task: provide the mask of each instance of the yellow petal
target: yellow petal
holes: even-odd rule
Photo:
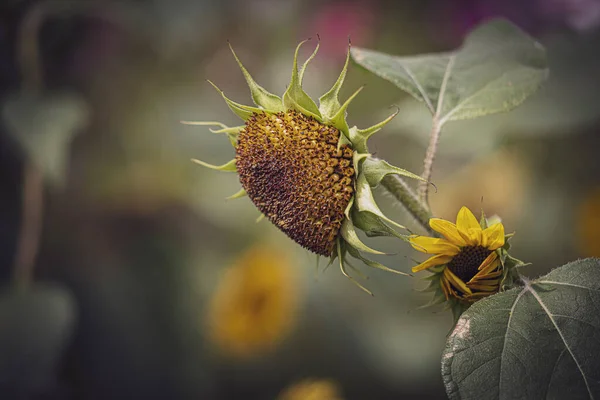
[[[498,290],[498,285],[492,283],[491,285],[473,284],[469,284],[469,288],[470,288],[477,291],[494,292]]]
[[[463,206],[460,210],[457,216],[456,225],[458,230],[461,235],[469,245],[477,245],[481,244],[481,233],[482,229],[479,223],[473,214],[468,208]]]
[[[444,255],[437,255],[428,259],[424,262],[412,268],[412,272],[415,273],[426,269],[434,266],[441,265],[445,264],[451,261],[453,257],[452,256]]]
[[[435,231],[441,234],[450,242],[458,246],[466,246],[467,244],[463,238],[459,233],[456,225],[448,221],[442,219],[436,218],[430,218],[429,223],[430,227]]]
[[[505,242],[505,236],[504,227],[502,223],[497,223],[489,227],[484,230],[482,235],[483,237],[483,241],[482,245],[490,250],[495,250],[503,246]]]
[[[499,259],[498,261],[498,256],[496,252],[491,252],[488,256],[481,264],[478,268],[478,272],[479,271],[477,275],[482,275],[487,274],[493,271],[498,265]]]
[[[449,268],[445,268],[443,274],[444,274],[444,278],[463,293],[470,294],[472,294],[472,292],[463,281],[454,274]]]
[[[450,284],[447,280],[442,278],[440,281],[441,281],[441,287],[446,299],[447,300],[448,300],[450,295],[455,295],[455,293]]]
[[[409,238],[412,247],[421,252],[433,254],[443,254],[453,256],[460,252],[460,248],[457,246],[444,239],[439,238],[435,238],[423,236],[414,236]]]

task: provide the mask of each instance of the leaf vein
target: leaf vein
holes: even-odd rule
[[[579,370],[582,377],[586,386],[586,388],[591,399],[595,398],[594,397],[588,382],[587,377],[584,372],[579,362],[575,356],[554,318],[554,316],[543,302],[533,287],[527,282],[524,290],[530,291],[536,300],[547,315],[557,331],[567,350],[571,356]]]

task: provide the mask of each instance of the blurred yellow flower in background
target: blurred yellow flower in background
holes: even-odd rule
[[[334,381],[327,379],[307,379],[293,384],[284,389],[277,398],[277,400],[342,400],[339,387]]]
[[[491,214],[502,215],[503,220],[509,222],[519,221],[527,208],[526,202],[530,192],[531,183],[530,168],[526,163],[525,158],[520,152],[508,149],[502,149],[475,160],[457,171],[436,179],[437,193],[430,193],[431,207],[439,218],[449,219],[453,218],[457,209],[464,205],[473,209],[479,208],[483,199],[487,211]],[[452,163],[441,167],[447,171],[454,171],[456,168]],[[440,176],[445,172],[440,170]]]
[[[431,218],[429,222],[432,229],[445,238],[437,238],[421,236],[414,236],[410,238],[410,243],[416,250],[435,255],[422,263],[412,268],[412,272],[418,272],[426,269],[430,269],[439,275],[439,283],[446,300],[453,299],[470,302],[498,292],[500,288],[501,278],[503,274],[503,267],[497,250],[504,246],[505,240],[504,226],[499,222],[484,228],[467,207],[462,207],[457,215],[456,224],[437,218]]]
[[[209,306],[208,318],[209,338],[219,349],[221,353],[234,357],[246,358],[272,349],[289,333],[296,319],[299,298],[298,283],[292,266],[287,255],[266,246],[256,245],[240,256],[233,266],[227,270],[218,285]]]
[[[597,187],[590,191],[580,204],[577,210],[576,221],[575,221],[578,239],[576,242],[582,255],[588,257],[600,257],[600,187]]]

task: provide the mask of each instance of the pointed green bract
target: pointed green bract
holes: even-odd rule
[[[351,220],[345,218],[341,227],[340,232],[345,241],[349,243],[353,247],[359,250],[367,252],[374,254],[385,254],[385,253],[375,250],[369,247],[362,242],[358,237]]]
[[[337,80],[331,89],[326,93],[319,98],[319,109],[323,117],[327,120],[331,120],[341,107],[339,100],[339,92],[342,86],[345,79],[349,62],[350,56],[350,47],[349,45],[347,55],[345,63],[343,68]]]
[[[233,159],[227,163],[219,166],[213,165],[202,161],[197,159],[192,159],[192,161],[205,167],[210,168],[216,170],[227,172],[237,172],[236,164],[235,159]]]
[[[242,188],[241,190],[230,196],[225,199],[230,200],[241,198],[247,196],[247,192]]]
[[[351,217],[355,227],[365,232],[367,236],[371,237],[382,236],[393,236],[405,241],[408,241],[407,235],[402,235],[390,227],[378,216],[367,211],[359,211],[356,209],[352,209]]]
[[[356,183],[356,190],[355,201],[357,205],[359,211],[369,211],[383,220],[396,226],[400,228],[405,229],[405,227],[386,217],[376,204],[372,193],[371,188],[366,178],[363,174],[359,174]]]
[[[297,46],[294,57],[292,75],[290,83],[286,91],[283,96],[283,104],[285,109],[294,109],[321,122],[322,118],[317,106],[311,98],[302,89],[300,76],[298,72],[297,60],[299,49],[306,41],[306,39]]]
[[[350,138],[354,145],[355,150],[362,153],[368,153],[367,143],[368,139],[375,133],[381,129],[395,117],[399,113],[398,109],[397,111],[384,120],[368,128],[364,129],[358,129],[356,126],[349,129],[349,134]]]
[[[309,63],[313,60],[317,53],[320,46],[320,39],[318,39],[317,44],[314,51],[304,63],[301,68],[299,74],[298,81],[299,79],[300,86],[302,83],[304,74]]]
[[[390,268],[378,262],[369,259],[362,256],[359,251],[352,247],[348,247],[348,252],[351,256],[360,260],[367,265],[371,267],[398,274],[402,275],[411,276],[411,274],[406,273],[396,270]]]
[[[361,87],[355,91],[348,99],[338,110],[335,115],[331,119],[326,121],[327,123],[332,125],[338,129],[350,140],[349,128],[346,119],[346,111],[348,107],[351,102],[360,92],[364,87]]]
[[[226,97],[223,91],[220,90],[212,81],[208,80],[208,81],[221,95],[224,99],[231,110],[243,120],[245,121],[250,118],[253,113],[259,113],[266,111],[255,107],[247,106],[234,102]]]
[[[403,169],[394,166],[381,159],[376,159],[369,157],[363,161],[363,172],[371,187],[376,187],[386,175],[391,174],[400,175],[426,182],[428,182],[425,179],[415,174]]]
[[[222,123],[214,121],[181,121],[179,122],[186,125],[207,126],[220,126],[222,129],[213,129],[209,128],[209,131],[216,134],[225,133],[233,133],[237,134],[245,127],[244,125],[232,127],[229,127]]]
[[[338,239],[337,242],[337,253],[339,259],[340,269],[343,275],[364,291],[373,297],[373,293],[367,289],[347,273],[344,263],[345,261],[345,253],[346,251],[345,246],[342,245],[342,241]],[[331,259],[334,260],[335,258]]]
[[[280,97],[267,91],[267,90],[257,84],[238,58],[230,43],[228,44],[232,53],[242,72],[251,92],[251,96],[255,104],[274,113],[285,111]]]

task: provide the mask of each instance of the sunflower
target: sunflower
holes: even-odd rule
[[[488,221],[483,215],[479,222],[467,207],[462,207],[458,213],[455,224],[439,218],[431,218],[429,222],[431,228],[443,237],[410,236],[410,242],[414,249],[426,253],[435,255],[411,269],[414,273],[426,270],[434,273],[429,279],[431,283],[428,289],[436,291],[438,295],[434,302],[448,301],[452,305],[458,305],[463,308],[479,299],[498,292],[504,286],[509,283],[508,277],[512,278],[512,268],[525,265],[507,254],[508,244],[507,240],[510,235],[505,235],[504,225],[499,221],[488,226]]]
[[[289,386],[282,391],[277,398],[277,400],[342,400],[341,392],[339,386],[335,381],[328,379],[306,379]]]
[[[330,257],[330,265],[337,257],[343,274],[368,292],[347,273],[349,255],[372,267],[399,273],[363,256],[361,252],[384,254],[365,245],[357,236],[357,229],[364,231],[369,236],[394,236],[407,240],[407,236],[397,232],[396,228],[405,228],[384,215],[375,202],[372,191],[387,174],[396,174],[418,179],[423,179],[403,169],[393,166],[382,160],[371,157],[367,147],[367,140],[391,120],[397,112],[378,124],[365,129],[349,126],[346,120],[346,109],[362,88],[353,93],[342,105],[337,97],[346,75],[350,53],[349,45],[344,67],[333,87],[319,98],[319,106],[302,90],[302,81],[307,65],[316,55],[319,44],[305,63],[298,70],[298,53],[305,40],[296,47],[290,84],[281,98],[269,92],[255,82],[230,46],[232,52],[248,84],[255,106],[246,106],[230,100],[216,85],[209,81],[222,96],[232,111],[244,121],[244,125],[229,127],[218,122],[182,122],[188,124],[217,126],[221,129],[210,129],[215,133],[226,134],[235,150],[235,158],[219,167],[199,160],[192,160],[206,167],[222,171],[237,172],[242,189],[229,198],[248,196],[264,216],[295,242],[320,256]]]
[[[275,348],[286,338],[293,328],[297,317],[301,292],[297,291],[298,284],[294,269],[286,255],[273,250],[270,246],[255,245],[241,255],[222,277],[209,304],[207,318],[209,339],[224,356],[240,359],[246,359],[269,351]]]

